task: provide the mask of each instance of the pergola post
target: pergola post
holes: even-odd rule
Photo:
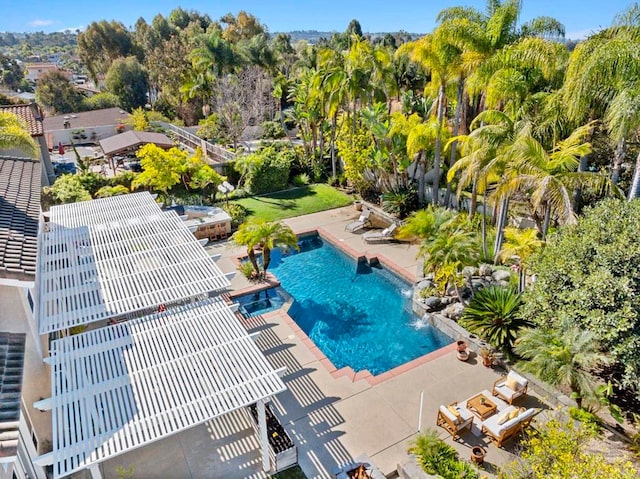
[[[102,479],[102,475],[98,464],[94,464],[88,467],[91,474],[92,479]]]
[[[270,471],[271,467],[270,460],[268,445],[268,439],[266,419],[265,404],[266,400],[259,400],[257,403],[258,423],[258,427],[259,431],[262,455],[262,459],[263,471],[266,472]]]

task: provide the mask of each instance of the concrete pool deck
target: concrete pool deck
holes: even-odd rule
[[[418,430],[418,417],[422,414],[422,429],[430,428],[459,451],[461,458],[469,460],[471,447],[481,445],[486,448],[485,470],[490,473],[514,457],[509,451],[515,443],[507,442],[506,449],[498,449],[485,438],[466,432],[460,441],[453,441],[445,430],[436,426],[436,416],[439,405],[464,400],[484,389],[490,389],[500,372],[483,366],[474,356],[466,363],[458,360],[452,350],[410,368],[396,370],[396,375],[373,385],[365,379],[333,376],[310,345],[302,340],[283,311],[276,311],[243,321],[250,332],[260,332],[257,342],[274,368],[287,367],[283,378],[288,389],[274,399],[274,409],[298,448],[299,463],[308,478],[333,478],[331,470],[365,453],[386,476],[396,470],[397,464],[406,460],[408,447]],[[116,466],[134,467],[136,479],[157,477],[176,478],[257,478],[268,477],[261,471],[258,439],[243,413],[223,417],[105,463],[103,467],[104,477],[117,479]],[[344,231],[344,226],[359,215],[352,206],[285,220],[297,233],[319,228],[361,255],[376,256],[404,270],[403,276],[415,278],[417,245],[391,243],[368,245],[359,235]],[[236,271],[235,258],[245,251],[219,243],[207,248],[213,254],[221,254],[218,264],[224,272]],[[243,290],[250,284],[238,273],[232,280],[233,290]],[[533,393],[518,405],[530,407],[545,407]],[[420,411],[421,393],[425,400]]]

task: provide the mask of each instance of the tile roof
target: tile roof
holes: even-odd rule
[[[35,277],[37,250],[37,241],[40,204],[40,195],[41,167],[39,161],[27,158],[18,158],[0,157],[0,280],[4,278],[33,281]]]
[[[24,356],[26,335],[4,332],[0,332],[0,398],[0,429],[2,433],[2,440],[0,440],[0,458],[16,456],[19,437],[18,424],[19,424]]]
[[[127,112],[119,108],[108,108],[97,110],[66,114],[44,118],[44,129],[46,132],[65,129],[64,122],[69,121],[71,129],[86,128],[101,126],[117,125],[130,116]]]
[[[34,102],[30,104],[6,105],[0,107],[0,111],[8,112],[14,114],[24,122],[25,122],[32,137],[33,136],[42,136],[44,132],[42,117],[38,107]]]

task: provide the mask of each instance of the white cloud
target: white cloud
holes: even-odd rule
[[[37,19],[30,22],[29,25],[33,27],[38,27],[47,26],[53,24],[54,22],[53,20],[45,19],[47,20]]]

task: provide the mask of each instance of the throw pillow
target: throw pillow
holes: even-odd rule
[[[517,409],[512,410],[509,414],[508,419],[509,417],[509,420],[516,418],[519,414],[520,413],[519,409],[515,408]]]
[[[461,420],[461,417],[459,412],[454,405],[448,405],[447,408],[451,414],[455,417],[455,424],[459,424]]]
[[[517,380],[511,376],[507,376],[507,378],[505,382],[505,386],[510,389],[514,391],[518,391],[522,388],[521,387]]]
[[[498,425],[502,425],[503,424],[508,420],[509,416],[509,412],[505,412],[505,413],[498,417],[497,422]]]

